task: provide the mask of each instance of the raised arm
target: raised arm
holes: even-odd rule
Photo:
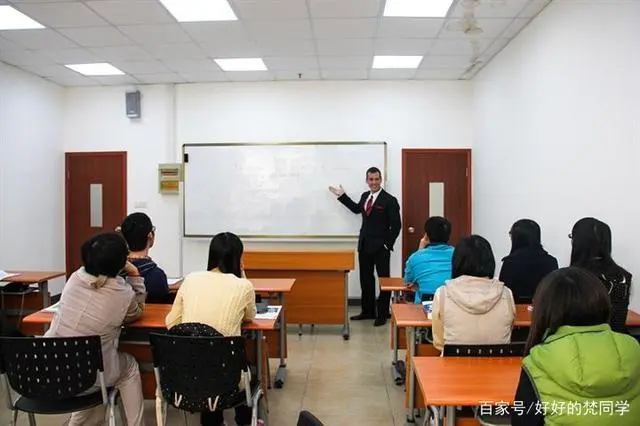
[[[333,194],[337,196],[338,201],[347,207],[351,211],[355,214],[360,214],[362,211],[361,206],[353,201],[345,192],[342,186],[340,184],[338,188],[331,186],[330,185],[329,189]]]

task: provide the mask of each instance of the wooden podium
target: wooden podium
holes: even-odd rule
[[[348,298],[348,272],[354,269],[355,261],[355,251],[301,251],[253,250],[244,252],[243,258],[244,268],[247,278],[296,278],[295,284],[291,292],[286,295],[285,304],[285,316],[287,324],[343,324],[343,336],[345,340],[349,339]]]

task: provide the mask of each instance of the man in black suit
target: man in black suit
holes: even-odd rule
[[[390,253],[399,234],[401,226],[400,209],[396,198],[381,188],[381,171],[375,167],[370,167],[366,173],[366,180],[370,190],[363,193],[358,203],[354,202],[345,192],[341,185],[337,188],[329,187],[330,191],[337,196],[339,201],[355,214],[362,214],[362,224],[359,235],[358,246],[358,253],[361,293],[361,313],[350,318],[353,320],[375,319],[374,326],[385,325],[389,311],[390,292],[380,292],[376,311],[374,265],[377,272],[378,277],[390,277]]]

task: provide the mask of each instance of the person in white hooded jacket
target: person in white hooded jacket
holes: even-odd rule
[[[495,260],[490,244],[486,239],[478,235],[473,235],[460,240],[455,248],[452,260],[452,278],[437,290],[434,296],[432,325],[433,337],[433,345],[441,352],[445,344],[504,344],[510,342],[512,327],[516,311],[515,304],[511,290],[500,281],[494,278]]]

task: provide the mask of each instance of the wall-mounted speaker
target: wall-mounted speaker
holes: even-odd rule
[[[132,118],[141,118],[141,95],[140,91],[136,91],[132,92],[126,92],[126,111],[127,117]]]

